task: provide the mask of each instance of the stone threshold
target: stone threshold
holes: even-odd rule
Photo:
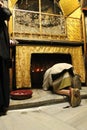
[[[32,89],[33,93],[31,98],[22,100],[16,100],[10,99],[10,103],[9,110],[22,109],[27,108],[38,107],[48,105],[55,104],[59,103],[68,102],[68,100],[67,96],[57,95],[59,94],[54,94],[50,91],[45,91],[42,89]],[[81,99],[86,99],[87,97],[87,87],[85,86],[84,85],[80,91],[81,95]]]

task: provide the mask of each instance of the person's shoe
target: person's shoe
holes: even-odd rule
[[[1,113],[0,111],[0,116],[3,116],[7,114],[7,113],[2,111]]]
[[[3,116],[7,114],[7,108],[3,107],[0,107],[0,116]]]
[[[72,88],[71,91],[71,105],[72,107],[76,107],[80,105],[81,101],[80,90],[77,88]]]

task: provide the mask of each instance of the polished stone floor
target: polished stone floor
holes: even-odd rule
[[[7,113],[7,115],[3,116],[0,117],[0,130],[87,130],[87,99],[83,99],[80,106],[74,108],[70,107],[65,107],[68,106],[68,102],[59,103],[51,105],[41,106],[31,108],[23,109],[13,110],[9,110]]]

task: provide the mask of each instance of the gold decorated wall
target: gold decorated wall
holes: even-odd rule
[[[30,72],[30,66],[31,54],[34,53],[56,53],[54,52],[63,53],[70,53],[72,57],[72,62],[74,67],[75,73],[78,73],[81,77],[82,82],[86,81],[85,80],[85,73],[84,64],[82,52],[82,47],[66,47],[58,46],[60,47],[56,46],[58,47],[54,46],[50,46],[34,45],[35,46],[29,45],[25,45],[27,46],[16,46],[16,86],[17,88],[26,87],[31,87]]]
[[[62,34],[62,31],[60,35],[58,32],[60,31],[56,30],[57,29],[60,27],[52,28],[52,27],[45,30],[44,29],[41,25],[42,25],[41,21],[42,20],[38,21],[38,26],[40,23],[39,33],[37,29],[36,30],[35,30],[35,28],[37,26],[35,25],[31,25],[34,26],[33,28],[27,27],[27,30],[29,31],[25,32],[25,28],[23,31],[23,24],[21,27],[21,25],[19,26],[15,25],[15,18],[16,20],[15,13],[15,5],[18,0],[8,0],[8,5],[9,7],[12,11],[13,15],[11,19],[10,18],[9,27],[9,32],[11,37],[17,39],[22,39],[33,40],[31,39],[38,40],[36,39],[43,40],[63,40],[74,41],[78,42],[79,41],[83,41],[82,25],[81,16],[82,15],[80,3],[79,4],[78,0],[72,0],[74,1],[69,0],[65,1],[66,0],[60,0],[60,2],[59,3],[61,8],[63,12],[63,14],[66,20],[65,23],[65,27],[62,24],[61,27],[65,33]],[[40,14],[41,16],[46,15],[46,17],[45,21],[46,21],[48,16],[50,18],[52,17],[56,17],[52,14]],[[33,32],[30,30],[33,30],[34,30],[36,31]],[[33,15],[36,13],[34,12],[32,13],[35,13],[31,15]],[[19,30],[19,31],[17,30],[18,28]],[[30,15],[32,14],[27,14]],[[65,30],[63,29],[65,28]],[[49,31],[50,29],[50,33]]]

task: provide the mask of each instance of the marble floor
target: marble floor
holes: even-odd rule
[[[68,106],[68,102],[67,102],[56,104],[49,105],[36,107],[24,109],[13,110],[9,110],[7,113],[7,115],[3,116],[0,117],[0,130],[87,130],[87,99],[83,99],[80,106],[78,107],[73,108],[71,107],[66,107],[65,109],[65,106]]]

